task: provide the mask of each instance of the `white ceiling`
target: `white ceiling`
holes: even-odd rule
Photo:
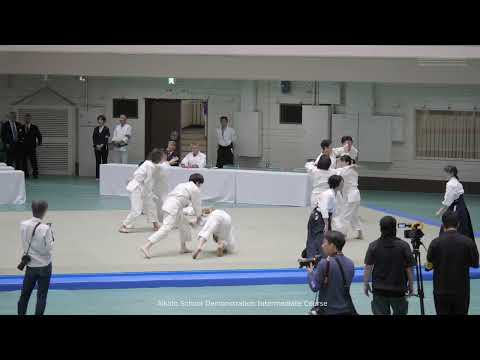
[[[29,51],[25,51],[27,46],[0,45],[0,74],[29,74],[74,75],[116,77],[120,76],[137,77],[170,77],[200,79],[223,79],[323,81],[434,84],[480,84],[480,48],[476,46],[324,46],[317,45],[267,46],[260,48],[256,45],[159,45],[155,46],[119,45],[68,45],[28,46]],[[433,59],[425,62],[419,62],[417,57]],[[443,62],[449,59],[464,59],[464,61]]]
[[[150,54],[189,55],[212,55],[235,56],[283,56],[306,57],[349,57],[372,58],[443,58],[466,59],[480,59],[480,47],[475,45],[426,46],[414,45],[0,45],[0,51],[15,51],[92,53]]]

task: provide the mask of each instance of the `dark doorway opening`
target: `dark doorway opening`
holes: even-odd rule
[[[165,149],[170,139],[173,132],[181,135],[181,100],[177,99],[145,99],[145,156],[155,147]],[[181,147],[181,136],[178,136],[176,140],[177,144],[177,150],[180,151]]]

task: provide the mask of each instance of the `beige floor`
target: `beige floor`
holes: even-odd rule
[[[55,239],[54,272],[59,273],[132,272],[141,271],[171,271],[219,269],[293,268],[297,266],[296,260],[305,245],[306,237],[306,226],[309,213],[308,208],[242,208],[226,209],[232,216],[239,248],[239,253],[220,258],[216,258],[214,243],[208,245],[204,254],[199,260],[193,260],[189,254],[179,255],[178,231],[172,232],[167,239],[154,247],[151,253],[156,256],[149,260],[143,258],[138,250],[151,232],[144,218],[139,219],[137,232],[129,234],[121,234],[116,230],[128,211],[51,211],[46,220],[54,223]],[[19,235],[19,222],[31,215],[23,212],[2,212],[0,216],[0,274],[20,274],[16,267],[21,255]],[[361,266],[369,242],[379,237],[378,221],[385,214],[361,207],[360,215],[364,223],[365,240],[348,240],[343,252],[355,261],[356,265]],[[427,247],[430,240],[438,234],[438,228],[426,225],[424,242]],[[400,221],[409,222],[405,219],[396,218]],[[422,250],[422,256],[427,255]]]

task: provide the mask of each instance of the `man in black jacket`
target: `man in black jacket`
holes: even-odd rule
[[[2,125],[1,131],[1,135],[2,141],[6,149],[6,162],[8,166],[14,166],[18,170],[23,170],[23,165],[22,167],[23,160],[21,157],[21,142],[24,137],[23,125],[16,121],[16,112],[10,112],[7,116],[6,121]]]
[[[443,214],[442,219],[443,226],[445,230],[439,237],[434,239],[430,244],[427,254],[428,267],[433,267],[433,290],[435,307],[437,315],[468,315],[470,295],[470,284],[469,267],[479,268],[479,255],[477,245],[472,239],[457,232],[458,219],[455,213],[451,211],[448,211]]]
[[[31,122],[31,115],[27,113],[24,118],[24,129],[25,133],[23,145],[23,161],[25,176],[29,178],[28,165],[28,160],[30,160],[33,172],[33,177],[38,179],[38,166],[36,152],[36,147],[42,145],[42,136],[38,127]]]

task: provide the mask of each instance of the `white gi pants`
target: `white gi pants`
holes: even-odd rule
[[[360,202],[346,202],[348,203],[343,203],[338,216],[335,216],[332,220],[332,227],[334,230],[342,232],[346,237],[350,231],[361,231],[361,225],[358,213],[360,205]]]
[[[225,224],[221,225],[216,221],[210,218],[209,218],[197,236],[207,240],[213,235],[217,235],[219,241],[223,241],[225,250],[230,253],[236,252],[237,248],[233,233],[233,228],[231,224]]]
[[[111,163],[128,164],[128,150],[126,151],[121,151],[114,149],[111,152]]]
[[[142,214],[143,206],[143,199],[142,188],[138,187],[132,191],[130,195],[131,208],[130,212],[125,220],[124,219],[123,225],[129,228],[133,227],[134,223],[135,220]]]
[[[153,198],[144,196],[141,188],[137,187],[130,195],[131,206],[131,210],[129,214],[122,224],[128,228],[132,228],[136,219],[142,215],[142,210],[147,215],[147,219],[149,223],[158,222],[155,204]]]
[[[359,212],[360,202],[348,202],[350,203],[346,203],[343,209],[342,216],[343,220],[353,231],[357,231],[361,230],[361,225],[358,213]]]
[[[178,226],[180,233],[180,240],[182,248],[184,248],[186,243],[192,241],[192,229],[186,218],[184,217],[182,209],[178,209],[180,210],[175,214],[171,214],[167,212],[163,211],[163,217],[162,224],[159,230],[157,231],[147,239],[153,244],[165,238],[174,228]]]

